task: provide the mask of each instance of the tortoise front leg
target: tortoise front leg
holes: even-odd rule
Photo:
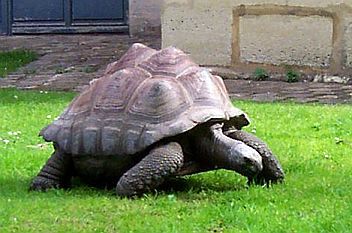
[[[177,142],[172,142],[167,144],[159,146],[149,152],[149,154],[145,157],[137,164],[125,173],[120,179],[117,184],[116,189],[117,194],[121,196],[126,196],[128,197],[142,194],[149,191],[154,189],[164,182],[165,178],[166,178],[174,174],[181,168],[183,164],[184,158],[181,146]]]
[[[256,150],[262,157],[263,169],[259,174],[252,179],[249,180],[249,183],[264,184],[269,184],[270,182],[274,183],[282,181],[284,178],[284,172],[278,160],[266,144],[261,140],[252,134],[241,130],[230,130],[225,133],[227,136],[236,140],[242,141],[242,142]]]
[[[72,160],[71,155],[60,152],[57,148],[48,160],[47,162],[32,182],[30,186],[30,190],[45,191],[52,188],[65,188],[69,186],[70,182],[71,175],[72,169]]]

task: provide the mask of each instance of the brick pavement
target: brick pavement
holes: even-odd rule
[[[33,89],[66,91],[70,90],[79,91],[83,89],[89,82],[92,79],[100,76],[108,63],[118,59],[129,47],[132,43],[139,42],[144,43],[154,48],[159,49],[161,44],[160,37],[154,36],[145,36],[141,38],[134,37],[132,38],[127,35],[105,34],[98,35],[45,35],[0,37],[0,51],[9,50],[17,48],[24,48],[37,51],[41,56],[38,60],[22,68],[5,78],[0,78],[0,88],[12,87],[22,89]],[[229,91],[232,98],[239,99],[249,99],[259,101],[286,101],[332,103],[352,103],[352,84],[346,84],[305,82],[291,83],[279,81],[256,81],[237,79],[226,79],[225,83]]]
[[[110,34],[88,35],[50,35],[26,36],[0,37],[0,51],[4,51],[19,48],[31,49],[37,52],[41,57],[37,60],[22,68],[4,79],[0,79],[0,87],[15,87],[21,89],[37,89],[66,91],[70,90],[79,91],[88,84],[91,79],[99,77],[109,63],[116,60],[122,56],[133,43],[138,42],[143,43],[156,49],[160,49],[160,38],[153,36],[146,36],[142,38],[133,37],[133,39],[127,35]]]
[[[235,99],[249,99],[257,101],[291,101],[303,103],[315,102],[331,104],[342,103],[352,104],[352,85],[333,83],[299,82],[295,83],[291,83],[275,81],[259,81],[237,80],[230,80],[226,79],[225,83],[230,92],[230,96]]]

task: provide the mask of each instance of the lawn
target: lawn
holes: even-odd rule
[[[112,190],[102,190],[91,188],[78,184],[69,190],[53,190],[46,193],[28,192],[29,183],[45,162],[52,151],[51,145],[43,142],[37,135],[39,130],[54,119],[64,108],[74,95],[69,93],[23,92],[12,90],[0,90],[0,232],[154,232],[309,232],[351,232],[352,194],[352,105],[305,105],[289,103],[258,103],[239,101],[234,104],[246,111],[252,119],[251,127],[246,128],[266,141],[277,155],[286,173],[286,182],[269,188],[257,186],[246,187],[246,179],[232,172],[226,171],[211,172],[191,176],[177,182],[173,190],[168,189],[133,200],[117,198]]]
[[[38,56],[35,52],[27,50],[17,49],[19,50],[15,50],[7,52],[0,52],[0,78],[5,76],[9,73],[14,71],[18,68],[35,60],[39,57]]]

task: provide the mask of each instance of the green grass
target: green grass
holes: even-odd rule
[[[15,71],[20,67],[25,65],[37,59],[39,57],[38,56],[35,52],[27,50],[17,49],[19,50],[15,50],[7,52],[0,52],[0,78],[5,76],[11,72]]]
[[[229,171],[219,171],[189,176],[175,186],[175,190],[164,190],[157,194],[150,194],[134,200],[116,198],[113,190],[100,190],[78,185],[69,190],[54,190],[44,193],[27,191],[30,182],[50,155],[52,148],[37,136],[40,129],[55,118],[73,97],[71,93],[54,93],[22,92],[11,90],[0,90],[0,232],[165,232],[332,232],[351,232],[352,194],[352,106],[346,105],[331,106],[323,105],[304,105],[289,103],[270,103],[236,102],[236,105],[246,111],[252,119],[250,130],[266,141],[277,155],[287,175],[285,183],[268,188],[256,186],[246,188],[246,179]]]

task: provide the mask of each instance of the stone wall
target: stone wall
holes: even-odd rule
[[[155,33],[160,33],[160,7],[163,0],[129,0],[129,18],[130,34],[133,35]]]
[[[350,13],[345,16],[343,23],[344,34],[343,35],[344,51],[343,51],[345,62],[344,60],[344,64],[348,67],[352,68],[352,14]]]
[[[266,0],[220,0],[216,1],[210,0],[164,0],[161,13],[162,29],[162,41],[163,47],[174,45],[190,53],[197,62],[206,65],[230,66],[251,64],[286,65],[293,65],[305,67],[312,67],[319,70],[327,70],[334,73],[339,72],[352,67],[352,0]]]

